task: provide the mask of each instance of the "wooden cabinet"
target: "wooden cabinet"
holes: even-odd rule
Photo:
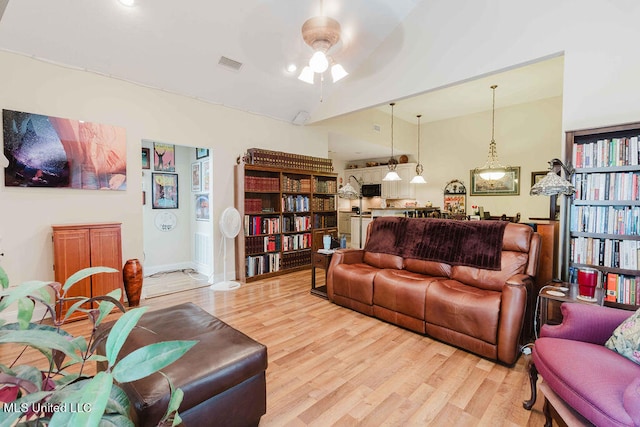
[[[536,287],[535,294],[538,294],[541,288],[554,279],[558,277],[558,264],[557,260],[558,256],[559,240],[559,221],[551,220],[533,220],[528,223],[533,225],[541,238],[541,244],[538,269],[536,277]]]
[[[402,180],[398,181],[382,181],[381,196],[384,199],[415,199],[415,185],[410,183],[410,180],[414,177],[416,163],[406,163],[404,164],[397,164],[396,171]],[[382,177],[386,174],[387,167],[384,167]]]
[[[310,267],[312,260],[311,253],[322,246],[322,235],[327,234],[337,235],[338,220],[337,211],[337,174],[241,164],[236,166],[236,207],[243,217],[243,232],[236,238],[236,277],[242,281],[251,281]]]
[[[121,271],[122,267],[121,238],[121,223],[101,223],[96,224],[52,225],[53,233],[54,268],[55,280],[63,285],[69,276],[84,268],[101,266],[114,268]],[[67,297],[81,296],[90,297],[104,295],[119,287],[124,292],[121,273],[102,273],[89,277],[74,285],[67,293]],[[73,302],[66,302],[62,309],[58,309],[58,316],[64,315]],[[87,317],[82,312],[77,311],[69,318],[76,319]]]
[[[350,211],[343,211],[338,213],[338,229],[340,234],[351,234],[351,218],[354,212]]]
[[[631,309],[636,309],[640,300],[640,264],[639,260],[640,246],[640,168],[639,153],[640,123],[628,124],[566,132],[566,151],[568,160],[576,169],[572,178],[577,191],[571,199],[568,222],[570,238],[567,243],[569,258],[569,280],[574,283],[577,270],[581,268],[597,268],[602,274],[602,282],[607,291],[605,305]]]

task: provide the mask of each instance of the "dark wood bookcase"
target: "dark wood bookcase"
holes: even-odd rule
[[[333,173],[244,164],[238,164],[235,171],[235,204],[243,219],[243,228],[236,240],[236,277],[241,281],[253,281],[297,270],[310,268],[312,263],[312,253],[322,247],[322,237],[327,233],[337,238],[337,174]]]
[[[620,125],[587,129],[566,132],[566,158],[576,169],[572,179],[577,191],[571,199],[568,218],[569,234],[565,250],[569,257],[569,278],[573,282],[574,273],[581,268],[596,268],[602,273],[602,282],[605,289],[614,281],[617,286],[615,300],[610,296],[605,299],[604,305],[628,309],[637,309],[640,298],[640,205],[640,123],[629,123]]]

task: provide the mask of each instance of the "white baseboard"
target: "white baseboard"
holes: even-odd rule
[[[18,312],[17,304],[12,304],[8,309],[3,311],[0,315],[0,319],[4,320],[8,323],[13,323],[17,322]],[[51,318],[50,314],[45,307],[41,304],[36,303],[32,317],[32,321],[35,323],[41,319],[45,316],[45,318]]]

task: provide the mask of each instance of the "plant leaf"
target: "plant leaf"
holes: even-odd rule
[[[184,341],[178,340],[155,343],[145,346],[132,352],[126,356],[116,364],[112,371],[114,377],[118,382],[123,383],[137,380],[145,377],[169,365],[184,355],[189,349],[195,345],[198,341]]]
[[[118,414],[108,414],[103,416],[98,425],[98,427],[134,427],[134,423],[126,416]]]
[[[100,313],[94,325],[98,326],[102,321],[112,310],[115,307],[115,303],[105,300],[100,302],[98,306]],[[122,292],[119,288],[107,294],[106,296],[119,300],[121,296]]]
[[[72,305],[69,308],[66,312],[65,316],[63,320],[64,321],[65,321],[76,311],[84,304],[88,302],[90,298],[88,297],[83,297],[83,298],[77,301]],[[85,311],[88,309],[83,309],[85,310],[79,310],[81,311]]]
[[[130,332],[135,326],[143,314],[147,311],[148,307],[140,307],[129,311],[122,315],[113,326],[107,338],[105,346],[105,354],[109,362],[109,366],[112,367],[115,363],[118,354]]]
[[[82,269],[75,273],[70,276],[65,282],[62,289],[66,292],[69,288],[78,282],[94,274],[101,273],[112,273],[120,271],[113,268],[107,267],[87,267],[89,268]]]
[[[0,286],[4,289],[8,288],[9,284],[9,281],[8,276],[3,268],[0,265]]]
[[[17,343],[27,345],[35,348],[41,351],[45,351],[49,349],[56,349],[62,351],[74,361],[82,361],[81,357],[76,352],[79,348],[62,335],[56,332],[35,329],[33,330],[20,330],[16,331],[8,330],[0,330],[0,343]]]
[[[22,298],[18,300],[18,323],[21,329],[27,329],[30,322],[32,318],[35,304],[33,301],[28,298]]]
[[[110,394],[105,411],[106,414],[116,414],[123,415],[128,417],[131,409],[131,404],[128,397],[124,391],[119,387],[113,383]]]
[[[82,387],[63,401],[73,404],[77,412],[55,412],[48,427],[85,426],[94,426],[98,425],[104,413],[110,393],[113,380],[112,376],[105,372],[98,372],[95,377],[90,380]]]
[[[0,297],[5,297],[0,299],[0,311],[2,311],[12,304],[20,299],[30,295],[40,289],[48,285],[50,282],[40,281],[28,281],[14,288],[0,292]]]
[[[34,403],[42,400],[49,396],[52,392],[45,392],[42,391],[34,393],[28,394],[12,402],[16,405],[8,406],[3,406],[2,418],[0,416],[0,427],[11,427],[14,425],[15,421],[19,419],[25,411],[21,411],[23,405],[29,406]]]

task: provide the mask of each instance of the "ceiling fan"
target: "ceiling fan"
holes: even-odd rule
[[[341,27],[337,20],[330,17],[324,16],[322,0],[321,1],[321,15],[313,17],[305,21],[301,29],[303,40],[312,48],[314,52],[309,61],[308,65],[303,68],[298,78],[303,81],[310,84],[314,84],[315,78],[315,74],[319,74],[322,82],[324,72],[330,67],[331,71],[332,81],[335,82],[347,76],[348,72],[328,54],[329,50],[340,41],[341,33]]]

